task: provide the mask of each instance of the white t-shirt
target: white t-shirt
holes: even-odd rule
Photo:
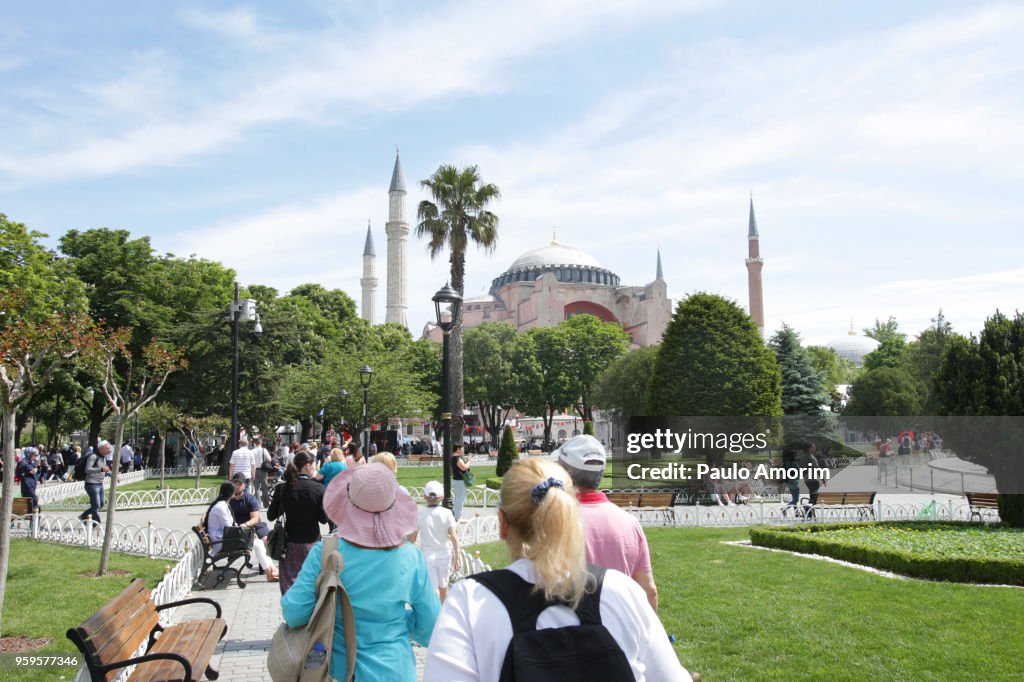
[[[211,508],[206,521],[206,527],[207,533],[213,544],[211,551],[214,555],[220,551],[225,527],[235,525],[234,519],[229,506],[226,501],[221,500]]]
[[[449,538],[449,529],[456,529],[456,522],[451,511],[440,505],[432,507],[424,507],[419,509],[417,522],[418,538],[421,549],[426,559],[439,558],[439,555],[450,555],[451,549]]]
[[[498,680],[505,654],[512,636],[512,625],[500,600],[485,586],[467,577],[459,581],[452,587],[436,622],[425,662],[423,682],[490,682]],[[603,624],[624,652],[637,682],[692,682],[690,675],[680,664],[662,624],[648,602],[646,594],[632,579],[619,571],[609,570],[605,574],[600,603],[600,615]],[[537,619],[537,629],[578,625],[580,620],[569,607],[556,605],[545,609]],[[528,582],[536,583],[536,574],[532,561],[520,559],[507,567]]]
[[[233,473],[242,472],[247,479],[253,477],[253,471],[256,461],[252,451],[243,446],[232,453],[230,460],[230,464],[234,466]]]
[[[130,445],[124,444],[120,450],[119,456],[119,460],[121,464],[129,463],[133,460],[134,452]]]

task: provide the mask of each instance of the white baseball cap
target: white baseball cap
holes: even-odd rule
[[[443,487],[441,483],[432,479],[424,485],[424,497],[443,497]]]
[[[551,453],[551,458],[583,471],[603,471],[606,464],[606,453],[603,445],[593,436],[585,434],[576,436],[568,440]]]

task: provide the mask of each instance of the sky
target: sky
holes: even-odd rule
[[[0,213],[56,238],[70,229],[117,228],[150,238],[156,251],[218,260],[236,271],[241,284],[267,284],[283,292],[307,281],[346,291],[358,302],[366,221],[374,228],[379,282],[377,320],[384,320],[387,191],[398,147],[409,191],[406,211],[413,228],[423,180],[443,163],[478,166],[481,178],[500,187],[498,246],[491,255],[471,248],[467,255],[466,296],[481,295],[518,255],[552,240],[583,249],[632,286],[652,281],[659,247],[670,298],[708,290],[747,305],[746,236],[751,194],[760,230],[767,332],[787,323],[815,344],[894,316],[912,338],[941,310],[958,332],[977,332],[996,308],[1012,313],[1024,299],[1024,224],[1024,4],[956,1],[839,3],[690,0],[539,0],[411,3],[310,0],[285,3],[0,3]],[[448,278],[447,257],[431,262],[423,239],[409,237],[409,326],[415,337],[434,315],[430,297]]]

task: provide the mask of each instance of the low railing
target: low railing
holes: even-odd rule
[[[85,495],[84,482],[80,481],[75,481],[54,485],[42,485],[37,488],[37,498],[40,505],[48,505],[72,497]],[[124,472],[119,473],[119,485],[155,478],[160,478],[160,468],[149,468],[138,471]],[[164,477],[174,477],[195,476],[196,470],[194,466],[168,468],[164,470]],[[204,466],[201,470],[201,475],[215,475],[220,471],[218,466]],[[110,488],[110,478],[106,477],[103,482],[104,488]]]
[[[500,539],[498,518],[494,516],[478,516],[467,519],[465,518],[459,521],[456,531],[460,547],[467,547],[477,544],[493,542]]]
[[[463,506],[488,508],[497,506],[500,499],[500,491],[488,488],[484,486],[474,486],[467,489],[467,496]],[[424,492],[424,488],[420,486],[411,486],[406,488],[412,497],[417,500],[421,500],[425,497]]]
[[[180,489],[146,490],[142,491],[117,491],[115,509],[120,510],[128,510],[185,506],[209,504],[213,499],[213,488],[184,488]],[[73,498],[68,498],[53,502],[47,505],[48,510],[78,510],[89,507],[90,503],[87,495],[80,495]]]
[[[735,527],[755,525],[779,525],[811,522],[840,523],[871,521],[971,521],[971,507],[964,501],[948,500],[944,502],[925,499],[917,503],[890,503],[878,501],[868,507],[853,505],[846,506],[832,505],[802,506],[796,507],[771,503],[759,503],[725,507],[719,506],[680,506],[665,508],[625,508],[646,527]],[[981,521],[988,523],[999,522],[997,509],[981,509]]]

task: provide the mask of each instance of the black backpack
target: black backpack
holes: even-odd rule
[[[91,458],[98,455],[92,454],[88,455],[84,455],[80,456],[75,464],[74,473],[74,481],[84,481],[86,477],[86,466]]]
[[[600,619],[600,599],[605,569],[591,564],[588,569],[596,580],[596,589],[584,596],[575,612],[580,620],[580,625],[537,630],[537,619],[542,611],[560,602],[548,602],[541,591],[534,591],[534,585],[507,569],[477,574],[470,577],[486,587],[501,600],[510,617],[513,633],[502,665],[499,682],[567,682],[573,680],[624,682],[635,679],[625,654]]]

